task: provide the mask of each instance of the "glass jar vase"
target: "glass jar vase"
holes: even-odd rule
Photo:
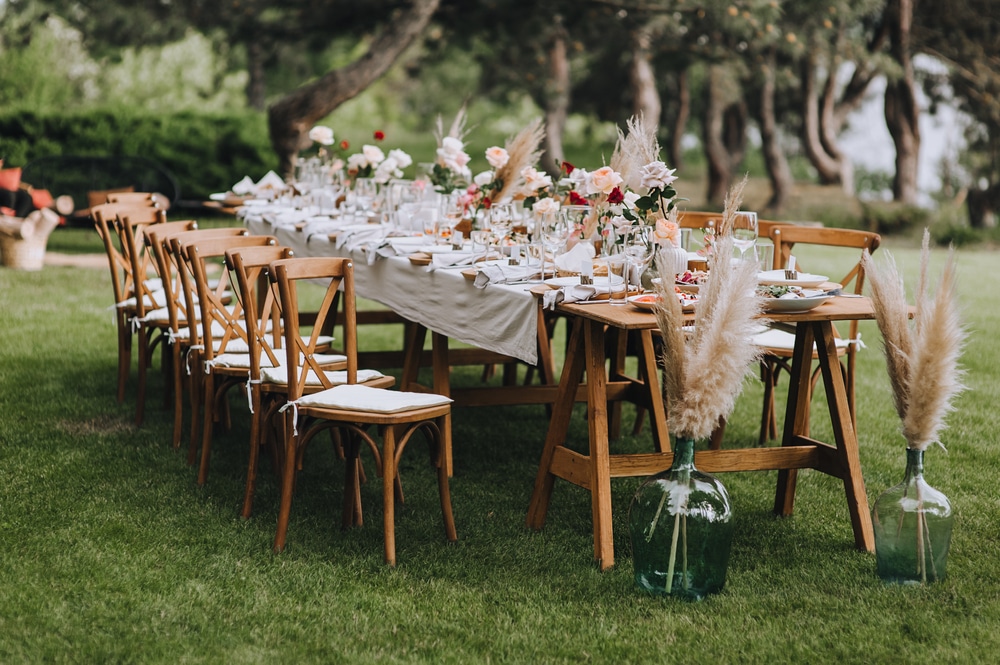
[[[631,505],[629,516],[635,579],[640,588],[657,595],[670,595],[690,600],[702,600],[706,595],[721,591],[725,582],[733,533],[732,510],[729,496],[724,486],[715,477],[698,471],[694,465],[694,440],[680,437],[675,441],[673,462],[670,469],[647,479],[638,489]]]
[[[903,482],[887,490],[877,499],[872,510],[878,576],[885,582],[897,584],[922,585],[944,579],[946,574],[946,564],[954,518],[949,500],[945,495],[925,482],[923,475],[923,450],[908,448],[906,470]]]

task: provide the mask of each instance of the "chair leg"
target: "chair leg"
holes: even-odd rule
[[[183,425],[183,410],[184,374],[181,364],[182,355],[181,352],[181,344],[175,341],[171,345],[171,361],[174,417],[172,439],[172,449],[179,449],[182,429]]]
[[[203,386],[203,410],[201,452],[200,464],[197,481],[198,485],[204,485],[207,479],[208,468],[211,450],[211,443],[215,419],[214,414],[214,403],[216,398],[214,376],[210,372],[205,378]]]
[[[250,425],[249,448],[249,455],[245,488],[244,500],[241,512],[241,517],[248,520],[251,516],[255,491],[257,471],[261,447],[263,438],[261,421],[263,417],[260,390],[259,386],[253,385],[251,389],[251,401],[252,409]]]
[[[344,448],[345,454],[345,481],[342,517],[342,529],[363,525],[363,517],[360,492],[360,444],[359,437],[350,432],[347,437],[347,442]]]
[[[138,365],[137,394],[135,420],[136,426],[141,426],[143,422],[145,401],[147,368],[149,364],[149,335],[152,330],[144,325],[140,327],[137,335],[138,341]]]
[[[292,499],[294,492],[294,485],[296,466],[298,435],[294,433],[294,409],[289,409],[285,412],[284,423],[284,433],[285,451],[281,479],[281,494],[276,532],[273,548],[274,552],[282,552],[285,547]]]
[[[438,440],[437,445],[438,452],[437,469],[440,501],[446,536],[449,541],[457,541],[457,533],[453,515],[447,466],[444,462],[445,454],[442,441]],[[442,432],[450,426],[450,414],[438,419],[438,426]]]
[[[394,510],[396,479],[397,474],[395,457],[396,435],[396,426],[389,425],[384,428],[382,433],[383,447],[382,453],[383,479],[383,512],[384,552],[385,562],[390,566],[396,566],[396,554],[394,530]]]
[[[130,324],[127,314],[123,310],[118,310],[117,315],[118,339],[118,368],[117,401],[120,403],[124,402],[126,389],[131,363],[131,352],[132,336]]]
[[[767,359],[760,362],[761,377],[764,388],[761,421],[758,444],[761,448],[768,440],[776,437],[775,408],[774,390],[776,386],[777,376],[773,363]]]

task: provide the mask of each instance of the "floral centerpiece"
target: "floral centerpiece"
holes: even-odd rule
[[[878,267],[866,251],[861,263],[869,280],[876,320],[883,337],[883,346],[894,404],[901,421],[907,452],[905,480],[879,497],[872,510],[878,575],[887,582],[907,584],[925,584],[944,578],[953,518],[948,498],[923,480],[923,455],[932,442],[941,445],[939,436],[945,425],[945,417],[952,409],[952,400],[963,388],[958,361],[966,335],[958,315],[954,251],[950,252],[936,295],[932,299],[928,293],[929,233],[925,229],[913,327],[909,322],[910,310],[906,302],[904,286],[891,254],[883,267]]]
[[[491,169],[477,174],[467,191],[471,203],[477,212],[481,209],[488,209],[495,203],[512,201],[516,195],[524,195],[530,178],[533,184],[545,183],[543,174],[539,174],[534,167],[540,156],[540,146],[544,133],[544,126],[539,118],[523,128],[518,134],[506,140],[504,147],[492,146],[484,152]],[[536,186],[532,191],[538,191]]]
[[[346,163],[348,176],[353,184],[359,178],[371,178],[378,184],[386,184],[390,179],[403,177],[403,170],[412,164],[412,159],[409,154],[399,149],[391,149],[387,155],[377,145],[364,144],[360,152],[349,156]],[[385,139],[385,133],[376,130],[374,137],[377,142]]]
[[[449,194],[468,185],[471,178],[471,171],[469,167],[470,157],[464,150],[464,141],[466,117],[464,106],[458,112],[449,129],[448,134],[444,134],[442,118],[438,115],[435,136],[438,145],[433,166],[429,177],[436,191],[445,194]]]

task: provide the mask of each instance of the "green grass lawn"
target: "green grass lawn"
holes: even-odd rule
[[[253,519],[239,519],[247,441],[245,397],[233,394],[234,430],[217,435],[208,485],[199,489],[183,455],[170,450],[170,411],[160,407],[164,377],[153,371],[145,427],[132,425],[134,401],[115,403],[115,336],[107,269],[50,267],[39,273],[0,271],[0,662],[287,663],[396,662],[992,662],[1000,642],[1000,560],[996,547],[1000,492],[992,474],[1000,465],[998,397],[1000,393],[996,253],[972,250],[961,255],[960,291],[970,339],[964,358],[970,390],[959,398],[941,449],[927,452],[927,480],[950,496],[957,514],[947,580],[926,588],[887,587],[876,578],[874,555],[855,551],[841,484],[809,470],[800,474],[795,516],[781,520],[771,515],[776,472],[722,475],[734,502],[736,535],[725,592],[698,604],[645,596],[633,586],[626,516],[638,480],[614,481],[616,567],[602,574],[592,560],[590,505],[585,491],[558,482],[545,529],[533,533],[524,523],[547,419],[537,406],[455,411],[453,500],[459,536],[455,545],[444,541],[433,475],[418,441],[402,461],[406,503],[397,514],[398,567],[389,570],[382,562],[380,482],[366,457],[365,527],[344,532],[339,527],[343,466],[320,440],[308,452],[297,489],[287,551],[271,553],[278,488],[265,458]],[[858,377],[860,452],[870,502],[902,479],[905,459],[874,324],[864,324]],[[727,442],[742,447],[756,440],[761,388],[750,382],[727,429]],[[649,450],[649,427],[614,444],[616,450]],[[901,244],[895,254],[913,283],[918,253]],[[801,256],[809,271],[833,273],[831,256]],[[817,437],[830,438],[819,392],[812,422]],[[365,331],[367,345],[394,345],[396,331]],[[476,384],[481,371],[473,367],[455,372],[456,382]],[[582,408],[575,419],[573,436],[584,437]]]

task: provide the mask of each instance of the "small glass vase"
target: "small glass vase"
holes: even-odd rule
[[[877,499],[872,510],[878,576],[887,583],[914,585],[924,585],[946,577],[946,564],[954,518],[949,500],[945,495],[925,482],[923,476],[923,464],[924,450],[908,449],[906,470],[903,482],[887,490]]]
[[[631,505],[629,516],[635,580],[640,588],[657,595],[670,595],[689,600],[701,600],[707,595],[721,591],[725,582],[733,533],[732,510],[728,493],[722,483],[712,476],[698,471],[694,465],[694,440],[680,436],[675,442],[673,463],[670,469],[647,479],[638,489]]]

